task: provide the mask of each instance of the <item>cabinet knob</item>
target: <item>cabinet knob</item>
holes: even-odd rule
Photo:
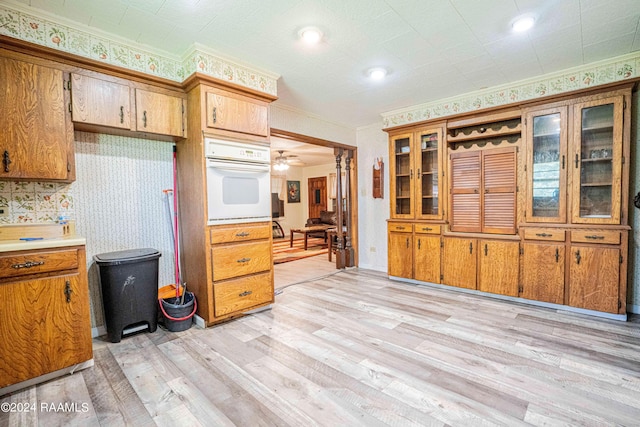
[[[144,111],[143,112],[143,125],[146,129],[147,125],[147,114],[146,110]]]
[[[71,293],[73,292],[71,288],[70,281],[66,281],[65,284],[65,288],[64,293],[66,297],[66,302],[69,303],[70,303],[71,299]]]
[[[124,121],[124,106],[120,106],[120,114],[119,112],[120,121],[121,125]]]
[[[580,264],[581,258],[580,252],[578,249],[575,253],[576,261],[577,264]]]
[[[212,115],[213,123],[215,124],[217,121],[217,107],[214,107],[213,110]]]
[[[555,255],[556,263],[560,262],[559,261],[559,250],[557,247],[555,251]]]
[[[3,158],[4,172],[10,172],[10,170],[9,165],[12,163],[10,159],[10,155],[8,151],[6,149],[3,154]]]

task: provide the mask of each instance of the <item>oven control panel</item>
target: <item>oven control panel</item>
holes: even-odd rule
[[[205,154],[207,158],[211,158],[238,161],[247,161],[257,163],[270,163],[270,150],[268,146],[264,146],[245,143],[232,141],[228,141],[210,138],[205,138]]]

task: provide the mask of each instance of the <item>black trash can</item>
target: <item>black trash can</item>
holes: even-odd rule
[[[116,343],[121,341],[123,331],[126,327],[146,323],[150,332],[155,332],[157,327],[158,291],[158,277],[160,252],[151,248],[144,248],[106,253],[95,255],[94,259],[98,267],[103,300],[107,333],[110,341]]]

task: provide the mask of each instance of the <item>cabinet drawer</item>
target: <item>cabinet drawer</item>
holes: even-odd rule
[[[271,246],[270,241],[262,241],[258,242],[250,242],[238,244],[226,245],[220,245],[212,247],[211,252],[213,271],[213,280],[217,281],[264,271],[270,271],[272,262],[271,255]]]
[[[388,223],[388,231],[391,232],[404,232],[411,233],[413,230],[413,224],[405,223],[395,223],[392,222]]]
[[[240,226],[213,228],[210,229],[210,243],[214,244],[232,242],[230,243],[260,239],[266,239],[270,237],[272,232],[271,224],[249,224]]]
[[[620,244],[621,240],[621,235],[620,231],[606,230],[575,230],[571,232],[571,242],[591,243],[610,244]]]
[[[550,228],[525,228],[524,231],[524,240],[534,240],[557,241],[565,241],[565,235],[566,231]]]
[[[214,284],[214,312],[217,317],[240,311],[264,303],[273,302],[273,291],[271,273],[269,272]]]
[[[415,224],[415,232],[421,234],[435,234],[439,235],[441,231],[441,226],[439,225],[427,224]]]
[[[66,249],[68,250],[48,251],[1,255],[0,258],[0,278],[4,278],[51,272],[76,269],[78,268],[78,249]]]

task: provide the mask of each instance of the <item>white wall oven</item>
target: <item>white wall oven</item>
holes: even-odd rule
[[[223,140],[206,137],[205,142],[208,220],[208,225],[265,221],[271,221],[270,159],[270,150],[268,146]]]

